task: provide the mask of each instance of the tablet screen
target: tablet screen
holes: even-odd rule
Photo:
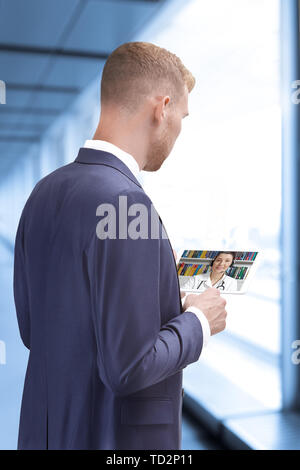
[[[258,255],[258,251],[200,250],[191,250],[185,249],[182,253],[177,265],[177,270],[181,292],[203,292],[208,288],[213,287],[219,289],[222,294],[241,294],[246,292],[257,266]]]

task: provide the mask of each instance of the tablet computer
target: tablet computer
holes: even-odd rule
[[[214,287],[220,290],[221,294],[243,294],[247,292],[250,283],[254,275],[261,257],[261,252],[254,251],[216,250],[202,250],[184,249],[180,251],[181,256],[177,264],[177,272],[179,280],[180,290],[187,293],[198,293],[203,292],[208,288]]]

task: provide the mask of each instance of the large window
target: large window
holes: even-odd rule
[[[279,239],[281,200],[281,136],[279,46],[279,0],[195,0],[176,4],[178,10],[170,20],[168,13],[160,18],[160,25],[140,37],[175,52],[196,77],[196,85],[189,98],[190,116],[183,121],[182,131],[171,154],[157,173],[143,173],[143,187],[152,199],[164,222],[171,241],[179,256],[181,248],[200,249],[219,247],[235,250],[260,251],[263,257],[248,294],[240,296],[227,296],[228,319],[226,332],[212,338],[209,348],[203,351],[201,361],[216,369],[267,406],[272,408],[280,406],[280,388],[278,363],[280,351],[279,278]]]

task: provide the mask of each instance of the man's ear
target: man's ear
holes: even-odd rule
[[[167,95],[168,96],[163,96],[157,97],[157,101],[154,112],[154,118],[159,124],[165,117],[166,113],[166,109],[170,101],[170,97]]]

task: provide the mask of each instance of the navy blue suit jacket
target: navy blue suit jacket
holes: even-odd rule
[[[150,226],[151,201],[129,168],[113,154],[92,149],[81,148],[75,161],[57,169],[39,181],[28,198],[21,215],[15,240],[14,291],[16,309],[21,338],[30,351],[23,392],[20,417],[18,449],[181,449],[182,369],[199,359],[203,342],[201,323],[193,312],[182,312],[180,293],[175,261],[169,239],[164,237],[143,239],[100,239],[95,232],[100,219],[96,214],[97,207],[103,203],[114,204],[118,218],[119,195],[127,195],[128,205],[142,202],[149,210],[149,236]]]

